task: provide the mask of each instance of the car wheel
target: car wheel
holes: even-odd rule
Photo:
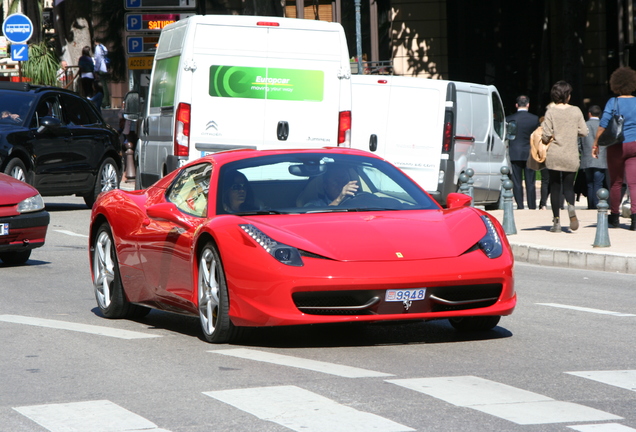
[[[23,264],[27,262],[31,254],[32,250],[30,249],[25,251],[19,252],[7,252],[0,254],[0,258],[5,264],[10,265],[19,265]]]
[[[219,254],[213,244],[209,242],[204,246],[199,256],[198,279],[198,306],[201,324],[205,339],[212,343],[221,343],[228,342],[236,336],[236,329],[229,318],[229,302],[226,282]]]
[[[92,246],[94,289],[98,306],[100,310],[105,317],[114,319],[127,317],[131,311],[131,305],[126,298],[122,286],[115,249],[115,246],[110,228],[108,224],[104,223],[98,230]]]
[[[474,317],[465,317],[449,318],[449,322],[456,330],[464,332],[473,331],[487,331],[493,329],[497,325],[500,320],[501,316],[478,316]]]
[[[14,158],[9,161],[4,172],[4,173],[24,182],[27,182],[27,172],[26,168],[24,164],[19,158]]]
[[[99,170],[92,193],[90,193],[84,196],[84,200],[87,206],[91,209],[100,192],[104,192],[118,188],[121,177],[120,176],[119,170],[115,162],[112,158],[106,158],[103,162]]]

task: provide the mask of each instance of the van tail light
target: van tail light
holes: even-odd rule
[[[351,147],[351,111],[344,111],[339,113],[338,132],[338,146],[343,147]]]
[[[448,121],[444,125],[444,130],[442,150],[443,153],[448,154],[452,151],[453,135],[453,127],[452,122]]]
[[[190,138],[191,112],[191,108],[190,104],[183,103],[179,103],[175,119],[174,150],[174,156],[189,156]]]

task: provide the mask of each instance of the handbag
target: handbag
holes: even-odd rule
[[[614,108],[612,112],[612,117],[607,127],[600,136],[598,140],[598,145],[601,146],[607,147],[624,141],[623,127],[624,121],[624,117],[619,113],[618,107],[617,98],[615,98]]]

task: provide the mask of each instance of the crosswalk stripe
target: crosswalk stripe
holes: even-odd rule
[[[635,432],[636,429],[616,423],[605,423],[603,424],[595,424],[585,425],[567,426],[571,429],[581,432]]]
[[[59,329],[92,334],[130,340],[135,339],[162,337],[159,335],[149,334],[138,332],[111,328],[107,327],[82,324],[40,318],[12,315],[0,315],[0,321],[17,324],[23,324],[54,329]]]
[[[631,317],[636,316],[636,314],[632,314],[603,310],[584,307],[575,306],[559,304],[555,303],[536,303],[539,305],[548,306],[557,308],[561,308],[579,311],[599,314],[616,316],[619,317]]]
[[[272,353],[249,349],[242,349],[217,350],[207,352],[267,363],[309,370],[347,378],[387,377],[394,375],[354,367],[319,361]]]
[[[52,432],[126,432],[131,431],[170,432],[164,429],[159,429],[154,423],[107,400],[98,400],[81,402],[16,407],[13,409]]]
[[[413,431],[414,429],[397,423],[372,413],[363,412],[347,406],[339,404],[335,401],[295,386],[276,386],[270,387],[252,388],[205,392],[204,394],[267,421],[273,422],[298,432],[388,432]]]
[[[389,382],[440,399],[457,406],[471,408],[521,425],[593,421],[612,420],[621,419],[621,417],[581,405],[567,402],[561,402],[542,395],[503,384],[473,376],[449,377],[385,380]]]
[[[566,372],[566,373],[617,387],[633,391],[636,391],[636,370],[611,370],[607,371],[584,371]]]

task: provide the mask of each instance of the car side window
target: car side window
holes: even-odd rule
[[[208,163],[191,166],[184,169],[171,186],[167,194],[167,201],[174,203],[180,210],[187,214],[198,217],[205,217],[207,214],[207,209],[210,180],[212,169],[212,165]]]
[[[75,126],[93,124],[88,113],[89,109],[85,104],[89,103],[79,98],[68,95],[62,95],[62,100],[64,108],[64,118],[66,123],[70,125],[77,125]]]
[[[31,127],[36,128],[40,126],[40,122],[43,117],[52,117],[58,119],[64,123],[61,112],[62,112],[59,102],[56,96],[52,95],[50,96],[46,96],[40,100],[37,106],[35,113],[31,122]]]

